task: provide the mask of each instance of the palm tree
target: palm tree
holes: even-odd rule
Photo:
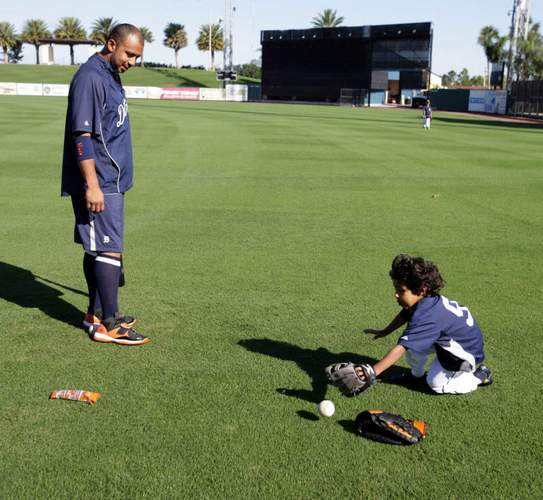
[[[490,83],[490,65],[492,61],[495,57],[494,51],[494,47],[496,39],[500,38],[498,30],[492,26],[486,26],[481,29],[478,39],[478,44],[482,46],[487,60],[487,65],[488,83]]]
[[[103,18],[99,18],[92,24],[91,29],[90,39],[98,43],[97,44],[98,46],[100,44],[105,45],[107,42],[110,34],[113,29],[118,23],[113,17],[107,17]]]
[[[337,11],[330,9],[325,9],[324,11],[313,18],[312,22],[314,27],[319,28],[332,28],[337,27],[344,21],[344,17],[337,17]]]
[[[211,70],[215,70],[214,62],[215,50],[224,50],[224,36],[223,31],[219,24],[206,24],[201,26],[198,38],[196,42],[198,49],[202,51],[211,51],[210,55],[211,57]],[[211,37],[209,36],[211,31]]]
[[[518,80],[526,80],[532,78],[539,78],[541,75],[541,66],[543,62],[543,39],[540,33],[540,23],[534,23],[530,28],[525,39],[519,39],[517,43],[517,52],[514,63],[516,76]]]
[[[15,27],[8,22],[0,22],[0,46],[2,47],[4,54],[4,64],[7,64],[9,61],[8,55],[9,49],[16,45],[16,41]]]
[[[42,46],[41,40],[45,38],[50,38],[51,34],[48,29],[47,24],[43,20],[37,19],[30,19],[25,22],[21,36],[23,42],[31,44],[35,46],[36,54],[36,64],[40,64],[39,57],[39,48],[41,44]]]
[[[180,68],[179,61],[179,50],[187,46],[187,34],[183,25],[175,23],[169,23],[164,30],[164,35],[165,37],[163,42],[166,47],[174,49],[175,55],[176,68]]]
[[[19,37],[16,41],[15,45],[9,49],[8,54],[8,62],[13,63],[15,64],[20,62],[23,58],[22,48],[23,44],[22,40]]]
[[[149,28],[148,28],[144,26],[139,28],[145,42],[147,43],[151,43],[154,41],[154,37],[152,32],[151,32]],[[141,58],[141,65],[143,68],[144,64],[144,53],[142,53]]]
[[[495,39],[491,49],[491,54],[490,63],[501,62],[507,58],[507,53],[505,49],[505,46],[509,39],[509,36],[499,36]]]
[[[61,40],[67,40],[70,50],[71,65],[75,65],[74,58],[74,45],[76,45],[78,40],[86,40],[86,32],[82,25],[80,20],[74,17],[64,17],[59,20],[58,25],[54,32],[55,38]]]

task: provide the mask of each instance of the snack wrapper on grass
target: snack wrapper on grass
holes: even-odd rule
[[[90,405],[94,405],[98,400],[101,396],[101,394],[97,392],[93,392],[80,390],[55,390],[50,395],[50,399],[60,399],[78,401],[86,402]]]

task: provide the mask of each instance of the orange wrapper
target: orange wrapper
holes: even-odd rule
[[[93,392],[80,390],[55,390],[50,395],[50,399],[60,399],[78,401],[86,402],[90,405],[94,405],[98,400],[101,396],[101,394],[97,392]]]

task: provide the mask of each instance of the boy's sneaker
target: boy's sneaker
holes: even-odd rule
[[[106,319],[91,335],[91,337],[94,341],[106,343],[114,343],[124,345],[141,345],[149,342],[150,339],[139,333],[122,321],[122,317]]]
[[[490,369],[486,366],[482,364],[472,373],[481,381],[479,385],[484,386],[491,385],[493,382],[493,378]]]
[[[101,314],[98,312],[97,314],[87,313],[86,314],[83,321],[83,328],[91,335],[98,329],[101,324]],[[120,319],[124,326],[128,328],[132,328],[137,321],[134,317],[127,315],[120,315],[118,312],[116,315],[116,319]]]

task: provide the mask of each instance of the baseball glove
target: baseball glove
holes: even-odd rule
[[[389,444],[406,445],[418,444],[427,434],[427,424],[419,420],[409,420],[394,414],[384,412],[380,410],[367,410],[358,415],[355,422],[356,432],[360,435],[373,440]]]
[[[357,395],[376,383],[376,376],[372,367],[368,364],[355,364],[350,362],[346,363],[338,363],[330,365],[324,369],[328,379],[332,384],[336,385],[342,394],[348,397],[352,397]]]

